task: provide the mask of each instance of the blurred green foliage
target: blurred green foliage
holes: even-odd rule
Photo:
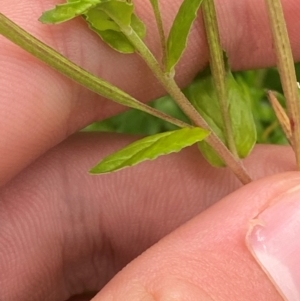
[[[269,89],[282,92],[279,76],[275,68],[239,72],[234,73],[237,80],[246,86],[251,96],[252,102],[252,107],[255,119],[257,130],[257,143],[287,144],[286,139],[276,119],[276,117],[267,99],[265,91]],[[86,131],[96,131],[113,132],[133,134],[149,135],[170,130],[174,130],[176,126],[172,125],[157,118],[131,108],[130,110],[100,122],[93,123],[83,130]],[[166,96],[150,102],[150,105],[181,120],[188,122],[187,118],[170,97]],[[296,66],[297,78],[300,79],[300,62]],[[281,99],[283,107],[285,106],[283,98]]]

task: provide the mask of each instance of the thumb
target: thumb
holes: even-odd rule
[[[299,270],[300,262],[300,243],[296,236],[300,231],[300,174],[296,172],[291,172],[256,181],[242,188],[231,194],[167,236],[128,265],[95,297],[92,301],[158,301],[241,300],[245,301],[260,300],[289,300],[293,301],[300,300],[300,274]]]

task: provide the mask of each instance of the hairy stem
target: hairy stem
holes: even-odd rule
[[[280,124],[282,129],[284,132],[287,139],[292,147],[293,147],[293,143],[292,134],[289,117],[287,115],[285,111],[278,100],[277,99],[275,95],[275,92],[271,91],[268,91],[267,94],[270,102],[277,118]]]
[[[2,14],[0,12],[0,34],[4,36],[54,69],[60,72],[76,82],[82,85],[100,95],[126,106],[132,107],[143,111],[172,123],[180,127],[190,127],[192,126],[165,114],[140,102],[116,87],[86,71],[69,60],[22,29]],[[136,33],[130,28],[124,28],[123,32],[136,48],[139,53],[144,59],[153,72],[169,94],[174,98],[185,113],[189,116],[196,126],[209,130],[211,133],[206,140],[216,151],[224,161],[232,170],[242,183],[248,184],[251,180],[242,163],[236,159],[220,139],[215,134],[210,128],[206,122],[198,113],[181,91],[174,80],[170,75],[163,72],[155,58]]]
[[[167,46],[165,34],[163,24],[159,6],[159,1],[157,0],[150,0],[150,1],[152,5],[156,21],[160,39],[163,55],[162,61],[164,68],[166,64],[167,54]]]
[[[224,126],[224,134],[229,150],[238,158],[236,146],[235,144],[231,121],[228,109],[229,107],[226,79],[226,72],[225,68],[223,50],[221,45],[218,25],[216,11],[215,7],[214,0],[204,0],[202,6],[203,17],[207,36],[210,53],[210,67],[212,74],[216,91],[217,97],[219,102],[221,114]]]
[[[294,147],[298,170],[300,170],[300,98],[298,93],[298,89],[293,57],[290,43],[282,7],[280,0],[265,0],[267,5],[270,22],[277,59],[277,64],[281,79],[283,89],[287,104],[287,108],[292,134],[292,143]]]
[[[169,122],[180,127],[191,127],[191,125],[172,117],[153,108],[135,99],[118,88],[86,71],[66,58],[25,31],[2,14],[0,12],[0,34],[1,34],[23,49],[30,53],[45,63],[66,76],[85,87],[98,94],[123,105],[137,109],[145,112]]]

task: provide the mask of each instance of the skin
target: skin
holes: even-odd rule
[[[0,282],[1,300],[39,301],[63,301],[75,295],[86,293],[75,300],[88,300],[99,291],[93,301],[117,301],[238,300],[282,300],[275,288],[245,246],[245,239],[249,221],[283,192],[300,182],[300,176],[297,172],[277,173],[295,170],[294,156],[290,148],[275,146],[257,146],[245,163],[255,181],[243,188],[228,169],[212,169],[193,147],[169,156],[109,175],[94,177],[88,175],[86,171],[104,156],[136,139],[128,136],[100,134],[73,134],[79,129],[90,123],[121,111],[121,107],[97,96],[58,74],[0,36],[0,121]],[[162,90],[139,57],[118,55],[107,47],[77,19],[57,27],[41,25],[36,21],[41,13],[55,4],[54,0],[29,0],[25,2],[11,0],[0,2],[0,11],[36,36],[88,70],[110,81],[143,101],[147,101],[164,94]],[[264,3],[259,0],[217,0],[217,5],[223,45],[229,55],[232,67],[237,70],[275,65]],[[196,22],[187,51],[178,67],[178,83],[183,87],[207,64],[208,52],[201,21]],[[300,8],[296,0],[282,0],[295,58],[300,61],[300,42],[298,35],[300,28]],[[149,27],[147,42],[155,53],[159,55],[159,42],[147,1],[138,0],[136,4],[138,13]],[[162,9],[167,28],[169,28],[180,1],[165,0]]]

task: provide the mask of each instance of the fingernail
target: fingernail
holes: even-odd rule
[[[285,300],[292,301],[300,301],[300,186],[295,187],[279,197],[274,204],[267,208],[260,214],[256,218],[251,221],[251,225],[247,235],[247,244],[250,250],[258,262],[267,274]]]

